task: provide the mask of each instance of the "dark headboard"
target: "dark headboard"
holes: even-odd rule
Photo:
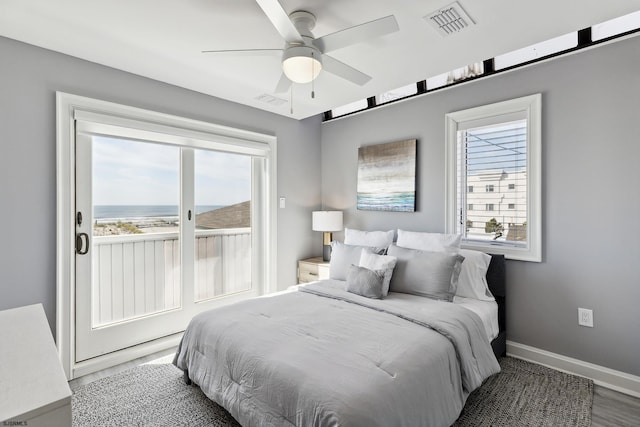
[[[498,310],[499,336],[492,342],[492,346],[497,357],[506,354],[506,311],[505,306],[506,288],[505,259],[504,255],[490,255],[492,256],[486,276],[488,285],[491,292],[495,298],[498,305]]]
[[[490,291],[495,296],[506,297],[506,288],[505,283],[506,279],[505,274],[505,260],[504,255],[491,255],[491,261],[486,276]]]

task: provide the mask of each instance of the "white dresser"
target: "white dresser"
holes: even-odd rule
[[[71,407],[71,392],[57,354],[55,345],[42,305],[38,304],[14,309],[0,311],[0,425],[27,426],[70,427],[72,422]]]

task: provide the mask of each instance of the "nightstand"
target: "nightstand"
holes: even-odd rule
[[[306,283],[318,280],[329,278],[329,261],[324,261],[322,257],[315,257],[298,261],[298,284]]]

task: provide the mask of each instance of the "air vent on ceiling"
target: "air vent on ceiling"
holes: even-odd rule
[[[466,13],[458,2],[454,2],[446,6],[425,16],[424,19],[428,21],[442,36],[447,36],[461,31],[475,24],[473,20]]]
[[[255,99],[273,106],[279,106],[284,104],[287,103],[287,100],[270,95],[266,94],[262,94],[255,98]]]

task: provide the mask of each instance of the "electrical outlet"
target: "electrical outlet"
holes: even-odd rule
[[[578,308],[578,323],[579,325],[589,327],[593,327],[593,313],[592,309]]]

